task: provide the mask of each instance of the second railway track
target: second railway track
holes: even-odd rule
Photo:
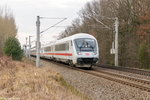
[[[96,70],[96,72],[98,72],[110,75],[116,77],[125,79],[133,81],[147,85],[150,85],[150,81],[148,80],[135,77],[128,76],[126,75],[118,74],[110,72],[100,70]]]
[[[150,76],[150,70],[143,69],[133,68],[125,67],[115,66],[101,65],[97,65],[98,67],[102,67],[103,68],[117,70],[127,72],[141,75]]]
[[[126,85],[140,89],[144,91],[150,92],[150,86],[149,88],[150,82],[150,81],[141,79],[135,78],[129,76],[125,76],[123,75],[117,74],[106,72],[100,71],[88,70],[84,70],[76,68],[73,68],[73,69],[84,72],[85,73],[86,73],[99,77],[107,79],[111,81],[117,82],[122,84]]]

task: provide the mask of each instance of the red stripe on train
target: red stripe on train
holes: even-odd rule
[[[57,55],[68,56],[72,56],[72,53],[44,53],[44,55]]]

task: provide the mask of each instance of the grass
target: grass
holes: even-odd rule
[[[71,85],[66,82],[63,77],[59,77],[55,80],[61,83],[60,84],[64,86],[65,87],[74,94],[82,98],[82,100],[91,100],[91,99],[81,93]]]
[[[16,97],[16,98],[20,98],[20,100],[92,100],[90,99],[89,99],[78,91],[72,86],[66,82],[62,76],[58,73],[51,70],[50,67],[47,66],[39,68],[35,67],[35,63],[33,61],[26,59],[22,62],[13,61],[9,59],[5,58],[0,58],[0,76],[1,74],[0,81],[0,92],[1,90],[0,96],[0,100],[7,100],[7,98]]]
[[[0,98],[0,100],[6,100],[4,98]]]

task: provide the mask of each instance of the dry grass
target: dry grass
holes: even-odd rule
[[[71,86],[57,73],[53,71],[48,67],[37,68],[35,67],[33,62],[27,61],[25,59],[25,62],[29,62],[27,63],[13,61],[11,59],[5,57],[1,58],[0,59],[0,100],[4,100],[10,98],[15,98],[10,100],[87,100],[87,98],[81,94],[75,89]],[[28,64],[28,63],[30,63],[32,64]]]

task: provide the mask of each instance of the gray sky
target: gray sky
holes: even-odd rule
[[[0,0],[0,7],[8,6],[12,11],[15,18],[18,29],[18,37],[22,45],[23,44],[25,43],[25,37],[29,36],[30,35],[35,36],[31,38],[33,39],[31,40],[35,40],[36,30],[36,23],[35,25],[37,15],[45,17],[67,17],[67,20],[58,25],[59,26],[67,26],[71,24],[72,20],[78,16],[77,13],[78,12],[83,8],[86,3],[87,2],[92,0]],[[55,39],[52,37],[55,37],[66,28],[60,28],[56,27],[58,28],[52,28],[43,34],[41,38],[41,42],[46,43]],[[60,21],[60,18],[59,20],[49,19],[51,20],[46,19],[42,19],[41,22],[41,31],[46,28]]]

